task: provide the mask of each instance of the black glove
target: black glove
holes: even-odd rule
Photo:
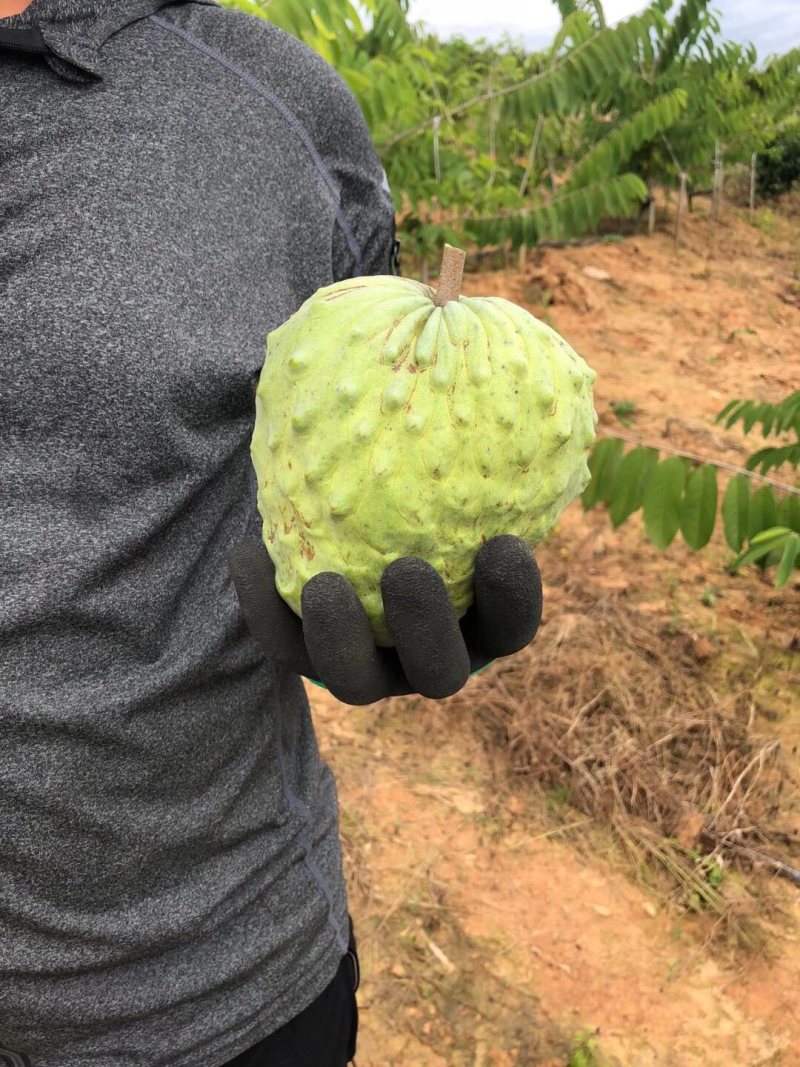
[[[331,572],[318,573],[304,585],[301,596],[302,621],[277,593],[273,561],[260,541],[245,541],[230,551],[229,564],[240,603],[251,633],[273,659],[313,681],[318,680],[339,700],[350,705],[365,705],[390,696],[418,693],[431,699],[451,696],[463,687],[470,675],[496,658],[518,652],[534,638],[541,620],[542,592],[540,575],[533,553],[521,539],[506,534],[487,541],[478,552],[474,578],[474,602],[459,622],[448,598],[444,584],[435,569],[420,558],[406,557],[393,561],[382,574],[381,589],[385,618],[396,647],[377,647],[368,618],[352,586],[342,575]]]

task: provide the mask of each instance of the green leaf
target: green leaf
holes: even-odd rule
[[[769,529],[763,530],[752,538],[750,542],[751,545],[759,545],[768,544],[778,538],[790,535],[792,531],[784,527],[776,526]]]
[[[783,527],[775,527],[763,531],[751,540],[750,546],[733,561],[730,566],[730,571],[736,571],[746,564],[761,560],[775,550],[783,547],[793,532]]]
[[[737,401],[732,411],[726,420],[725,424],[726,428],[731,428],[736,421],[745,418],[753,405],[751,401]]]
[[[787,539],[777,571],[775,583],[776,588],[781,588],[787,584],[793,572],[797,559],[800,548],[800,537],[797,533],[792,532]]]
[[[742,421],[745,432],[749,432],[756,422],[760,422],[764,436],[783,433],[792,426],[800,437],[800,390],[791,394],[778,404],[773,404],[766,402],[759,403],[753,400],[733,400],[718,414],[716,422],[726,418],[726,427],[730,428],[736,421]]]
[[[604,438],[595,445],[589,458],[588,465],[592,479],[581,497],[584,509],[588,510],[601,502],[608,502],[616,477],[624,447],[623,441],[617,438]]]
[[[672,457],[659,464],[652,473],[643,500],[645,528],[648,539],[663,551],[669,546],[680,528],[680,503],[686,479],[687,462],[679,457]]]
[[[800,496],[793,494],[786,497],[782,502],[779,509],[779,520],[780,524],[793,530],[800,533]]]
[[[734,399],[729,402],[718,414],[715,419],[715,422],[719,423],[734,411],[740,403],[739,399]]]
[[[733,551],[739,552],[748,537],[749,529],[748,525],[750,480],[745,475],[738,475],[729,481],[722,504],[722,511],[726,541]]]
[[[774,432],[779,433],[783,432],[793,427],[800,437],[800,429],[798,429],[798,421],[800,418],[800,390],[798,390],[783,401],[778,407],[777,415],[774,426]]]
[[[709,465],[703,465],[690,472],[680,506],[680,526],[685,541],[692,549],[699,550],[708,543],[712,535],[716,519],[717,505],[717,492],[716,469]]]
[[[753,494],[750,500],[749,509],[748,529],[749,539],[752,541],[756,535],[765,530],[776,527],[778,519],[776,497],[770,486],[763,486]]]
[[[610,501],[609,514],[613,527],[617,528],[635,511],[641,506],[648,481],[658,461],[658,452],[653,448],[638,447],[626,454],[619,464],[613,492]]]
[[[319,34],[327,41],[336,41],[336,34],[323,21],[317,13],[318,12],[312,10],[310,13],[310,17]]]
[[[662,76],[682,53],[688,52],[688,45],[694,44],[701,21],[701,16],[708,4],[708,0],[684,0],[683,5],[675,17],[669,34],[663,44],[659,57],[657,67],[657,73]]]
[[[577,5],[576,0],[556,0],[562,20],[568,19],[570,15],[574,14],[577,10]]]
[[[744,432],[749,433],[758,419],[759,411],[759,406],[753,401],[748,401],[742,416]]]
[[[800,463],[800,444],[796,444],[779,447],[766,447],[748,457],[746,464],[748,469],[753,470],[760,468],[762,474],[766,474],[772,469],[780,468],[785,462],[796,468]]]
[[[475,215],[470,218],[470,227],[478,243],[496,243],[499,222],[504,221],[508,224],[514,244],[530,243],[530,237],[525,232],[526,218],[531,221],[537,240],[546,237],[558,239],[585,232],[605,216],[614,217],[630,216],[637,212],[647,195],[646,185],[637,174],[627,173],[603,179],[588,185],[560,193],[547,203],[509,215]]]

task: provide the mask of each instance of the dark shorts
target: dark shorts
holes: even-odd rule
[[[355,1056],[358,1025],[358,1011],[355,994],[361,979],[352,919],[350,923],[351,934],[347,953],[343,956],[335,977],[314,1002],[288,1023],[259,1043],[229,1062],[224,1067],[345,1067]]]

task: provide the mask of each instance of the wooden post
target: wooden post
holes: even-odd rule
[[[680,186],[678,196],[677,216],[676,220],[675,239],[676,244],[680,240],[683,210],[686,202],[687,180],[687,176],[685,172],[681,170],[680,177]]]
[[[428,285],[430,280],[429,270],[429,266],[426,258],[423,258],[421,266],[420,277],[422,284]]]
[[[752,223],[755,209],[755,201],[756,183],[757,171],[756,167],[757,159],[757,153],[753,151],[751,158],[750,188],[749,211],[749,216]]]
[[[719,142],[715,140],[715,152],[713,164],[714,167],[712,187],[712,214],[715,222],[717,221],[719,210],[719,171],[720,167],[719,150]]]
[[[654,193],[654,189],[651,187],[649,191],[650,197],[648,216],[648,234],[652,237],[655,231],[656,217],[656,203]]]
[[[722,165],[721,162],[719,141],[715,141],[715,152],[713,164],[714,168],[714,179],[712,185],[712,218],[715,223],[718,219],[720,210]]]
[[[492,52],[495,57],[489,74],[488,87],[490,98],[488,106],[489,130],[489,154],[491,161],[491,171],[487,183],[487,187],[492,186],[496,178],[497,164],[497,142],[498,105],[494,93],[494,77],[497,66],[496,52]]]
[[[491,161],[491,171],[487,183],[487,187],[492,186],[496,178],[497,166],[497,127],[498,123],[497,112],[497,104],[496,100],[491,100],[489,104],[489,121],[490,125],[489,134],[489,154]]]
[[[518,192],[519,197],[524,196],[533,170],[540,136],[542,131],[544,120],[543,115],[540,115],[537,121],[525,170]]]
[[[435,179],[438,185],[441,183],[440,155],[440,136],[439,132],[442,120],[440,116],[435,116],[432,123],[433,133],[434,172]]]
[[[520,245],[518,252],[518,268],[521,273],[525,273],[527,269],[527,247],[524,243]]]
[[[712,259],[716,258],[718,225],[721,201],[721,188],[722,168],[719,142],[715,141],[714,171],[712,187],[711,228],[711,234],[709,254]]]
[[[557,190],[556,177],[552,158],[548,157],[547,164],[548,173],[553,194],[556,194]]]

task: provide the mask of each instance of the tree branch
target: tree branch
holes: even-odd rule
[[[600,33],[608,31],[598,31],[570,52],[557,64],[552,65],[546,70],[513,85],[481,94],[449,110],[449,114],[451,118],[472,108],[496,99],[510,95],[534,84],[550,76],[568,62],[572,60],[594,42]],[[428,118],[414,126],[399,133],[377,146],[380,151],[387,150],[396,144],[418,133],[426,131],[430,125],[432,119]]]

